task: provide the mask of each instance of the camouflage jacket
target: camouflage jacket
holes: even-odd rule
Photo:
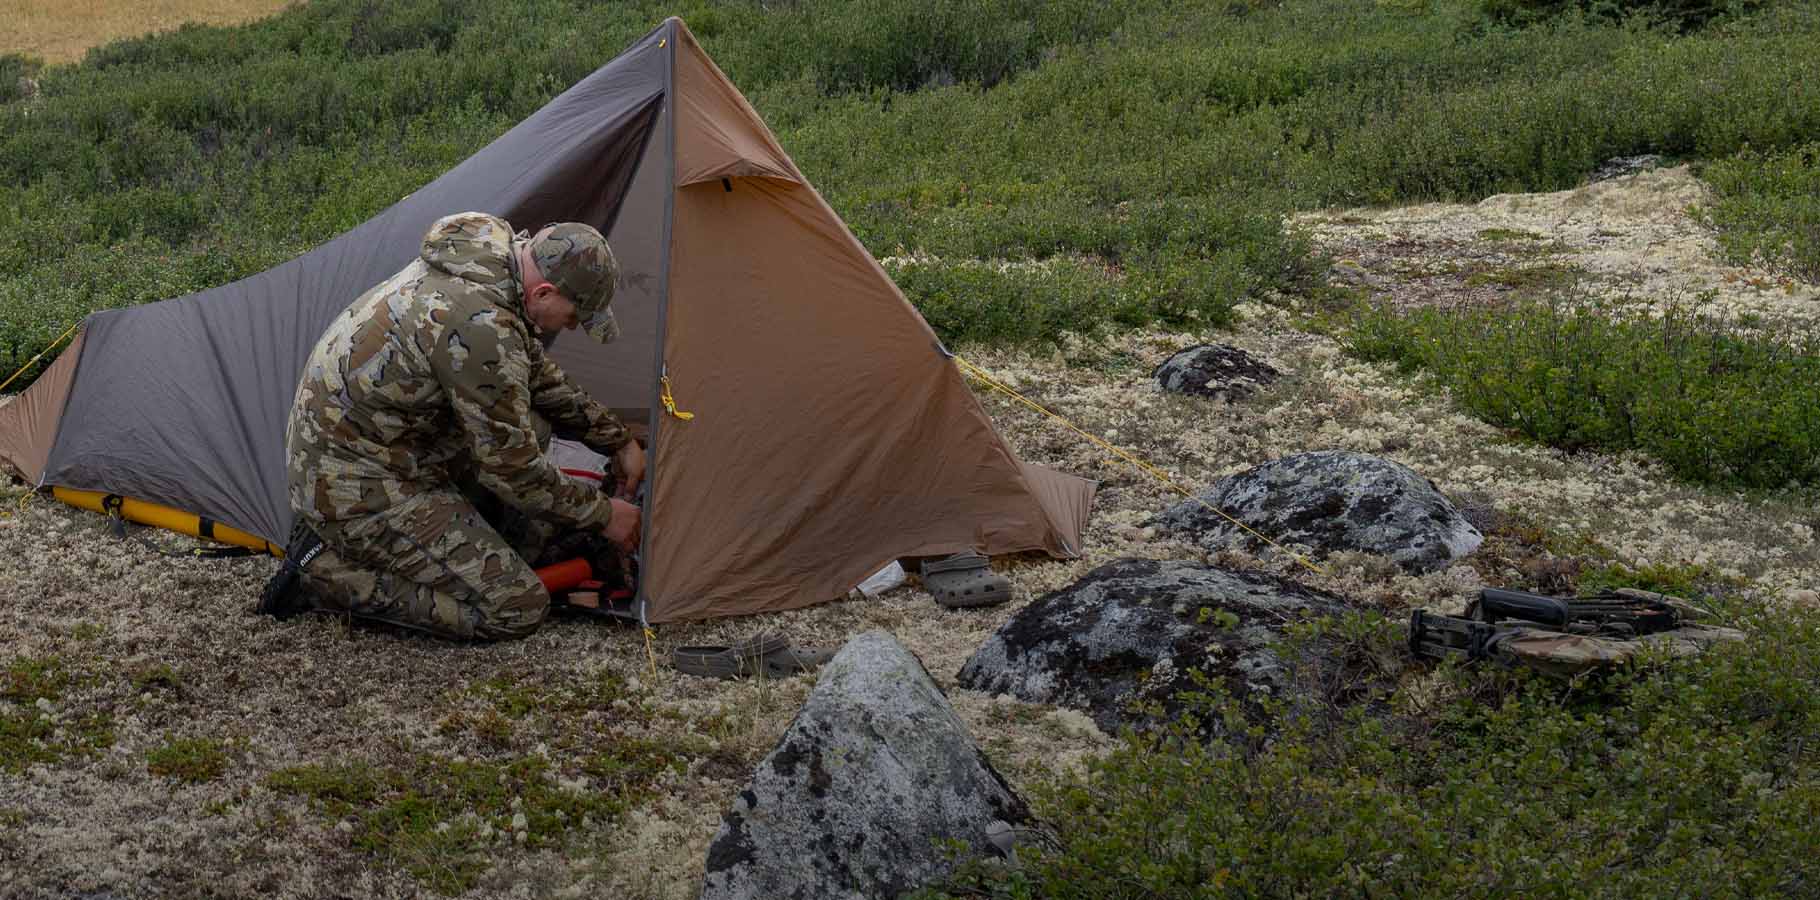
[[[603,526],[612,514],[605,496],[565,479],[543,453],[533,412],[598,451],[610,453],[630,440],[623,424],[566,377],[534,335],[523,307],[511,227],[499,218],[470,211],[438,220],[425,235],[419,259],[358,298],[333,320],[316,345],[302,373],[287,427],[288,480],[291,506],[307,519],[337,521],[381,512],[412,495],[450,486],[452,464],[468,466],[483,487],[527,513],[581,529]]]

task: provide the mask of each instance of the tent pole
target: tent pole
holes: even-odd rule
[[[668,53],[664,61],[664,113],[667,118],[664,139],[665,194],[662,244],[664,250],[659,275],[654,362],[647,413],[650,424],[645,490],[647,498],[642,511],[639,583],[636,604],[640,626],[648,630],[650,626],[648,612],[649,555],[648,550],[653,516],[652,503],[657,494],[656,483],[661,471],[657,450],[664,414],[661,399],[663,380],[667,375],[665,349],[670,293],[670,272],[673,256],[673,227],[676,184],[676,131],[675,60],[680,48],[678,20],[673,17],[666,21],[666,35],[659,47]]]

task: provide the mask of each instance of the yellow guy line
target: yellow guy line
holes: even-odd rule
[[[693,420],[695,413],[678,410],[672,392],[669,376],[665,375],[660,378],[661,390],[660,399],[666,411],[671,415],[683,421]]]
[[[11,510],[0,510],[0,517],[9,518],[14,518],[24,513],[25,510],[34,495],[32,491],[28,490],[22,493],[18,501]]]
[[[81,320],[74,323],[66,331],[28,361],[3,383],[0,383],[0,391],[2,391],[28,369],[39,361],[43,356],[60,343],[80,326]]]
[[[1055,413],[1000,382],[984,370],[956,355],[954,359],[964,371],[997,390],[1008,395],[1034,410],[1057,421],[1084,438],[1191,499],[1272,547],[1290,556],[1313,572],[1324,575],[1325,571],[1302,556],[1291,551],[1212,505],[1175,481],[1155,466],[1087,431],[1062,416]]]

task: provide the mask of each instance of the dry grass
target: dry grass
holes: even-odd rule
[[[137,0],[128,3],[117,0],[0,0],[0,53],[17,52],[42,59],[51,64],[78,61],[89,48],[122,38],[172,30],[186,23],[222,25],[242,23],[268,16],[291,4],[294,0]]]
[[[112,746],[0,776],[0,892],[10,896],[417,896],[428,892],[397,863],[359,845],[360,825],[272,787],[273,771],[357,760],[402,772],[427,759],[550,760],[555,786],[590,793],[604,789],[576,760],[635,743],[671,748],[681,768],[639,786],[624,815],[575,827],[544,850],[497,836],[465,896],[694,897],[718,818],[787,726],[813,682],[731,683],[687,677],[651,662],[637,631],[558,621],[524,642],[466,647],[361,631],[322,619],[280,624],[247,612],[272,561],[203,562],[165,559],[107,537],[98,516],[38,500],[14,514],[22,488],[0,488],[0,665],[55,665],[62,687],[43,714],[77,738],[87,715],[111,720]],[[1194,485],[1288,453],[1333,447],[1382,454],[1433,478],[1444,491],[1542,525],[1564,545],[1588,536],[1628,564],[1701,562],[1779,591],[1820,581],[1809,507],[1680,486],[1634,456],[1571,456],[1511,441],[1379,368],[1345,358],[1331,339],[1298,331],[1281,309],[1249,306],[1241,329],[1212,337],[1258,354],[1286,373],[1283,381],[1248,403],[1230,406],[1158,393],[1149,370],[1200,335],[1141,333],[1052,353],[971,351],[967,356],[1024,392]],[[1082,560],[1000,559],[1017,586],[1015,602],[994,610],[944,611],[919,589],[762,617],[663,628],[652,648],[658,660],[677,644],[722,643],[761,628],[780,628],[803,643],[837,644],[867,629],[888,629],[920,656],[999,769],[1025,790],[1109,745],[1080,715],[957,689],[954,674],[986,637],[1029,601],[1116,557],[1199,558],[1195,548],[1158,539],[1140,524],[1175,496],[1010,400],[982,398],[1019,455],[1102,481]],[[1374,558],[1343,554],[1314,577],[1285,560],[1250,561],[1391,611],[1417,604],[1456,605],[1485,580],[1510,585],[1533,576],[1483,552],[1469,564],[1413,578]],[[147,757],[173,747],[219,748],[218,773],[192,782],[158,773]]]

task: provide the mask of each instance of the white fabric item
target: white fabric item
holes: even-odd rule
[[[887,566],[865,579],[854,590],[855,598],[875,599],[886,592],[904,584],[907,579],[907,574],[899,561],[893,561]]]
[[[578,442],[560,438],[552,438],[548,452],[549,458],[565,476],[585,485],[599,487],[605,479],[609,477],[611,462],[608,457],[597,453]]]

